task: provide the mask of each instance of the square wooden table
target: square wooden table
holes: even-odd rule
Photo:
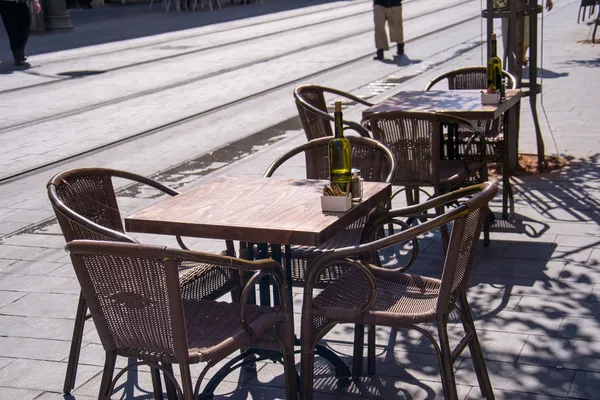
[[[362,202],[353,204],[352,208],[344,213],[330,213],[321,211],[320,199],[323,187],[328,181],[282,178],[268,178],[249,176],[221,176],[187,191],[177,196],[169,198],[125,218],[125,231],[134,232],[173,235],[264,243],[317,246],[322,244],[377,206],[390,199],[391,185],[386,183],[364,182]]]
[[[442,90],[420,91],[401,91],[387,99],[368,108],[363,111],[363,118],[375,113],[395,111],[426,112],[436,112],[443,113],[469,120],[494,120],[504,115],[503,160],[503,216],[506,220],[508,213],[508,198],[512,196],[512,189],[510,185],[510,174],[516,171],[518,160],[518,111],[522,94],[521,89],[508,89],[506,93],[505,99],[497,105],[481,105],[481,90]]]

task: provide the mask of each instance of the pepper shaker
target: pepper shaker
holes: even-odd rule
[[[363,192],[363,183],[364,179],[360,175],[360,170],[353,167],[351,171],[352,179],[352,183],[351,187],[352,199],[353,202],[359,202],[362,200]]]

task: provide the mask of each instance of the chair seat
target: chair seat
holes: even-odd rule
[[[233,350],[252,343],[252,339],[240,323],[240,304],[199,300],[184,300],[184,312],[188,338],[189,352],[192,357],[190,361],[216,363],[230,354]],[[246,308],[247,321],[254,333],[253,337],[262,337],[266,331],[282,321],[281,317],[274,308],[249,305]],[[194,360],[193,355],[198,355],[200,359]]]
[[[473,174],[481,169],[482,165],[479,161],[475,161],[463,160],[440,160],[440,184],[453,184],[462,182],[473,176]]]
[[[229,293],[239,282],[235,279],[238,274],[232,273],[229,268],[214,265],[184,261],[179,263],[179,275],[183,298],[190,299],[201,299],[212,300],[217,299],[223,295]]]
[[[323,307],[334,307],[329,309],[325,308],[318,308],[315,314],[330,320],[341,322],[361,322],[367,324],[393,326],[409,323],[429,322],[435,320],[437,302],[440,286],[440,280],[381,269],[371,265],[370,269],[375,279],[376,287],[376,300],[370,309],[361,316],[357,315],[356,311],[365,305],[371,290],[365,275],[356,269],[351,270],[339,279],[328,286],[314,299],[314,304]],[[339,308],[350,309],[344,313]]]

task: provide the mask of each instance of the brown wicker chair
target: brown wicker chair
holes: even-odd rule
[[[335,89],[317,85],[306,84],[297,87],[294,91],[294,96],[299,115],[307,138],[307,140],[333,135],[331,124],[334,120],[334,117],[328,113],[327,106],[325,100],[325,93],[329,93],[334,94],[339,97],[344,97],[354,102],[369,106],[373,104],[354,95]],[[364,137],[370,137],[369,131],[356,122],[343,120],[345,126],[355,131]]]
[[[385,182],[391,183],[396,172],[396,163],[393,154],[385,145],[372,139],[362,137],[348,136],[352,150],[352,167],[361,169],[361,176],[367,181]],[[291,246],[291,275],[294,286],[304,287],[306,275],[312,260],[324,252],[336,248],[360,244],[362,230],[369,217],[367,216],[358,220],[343,231],[319,247],[301,246]],[[306,158],[307,176],[311,179],[329,179],[329,168],[327,150],[331,138],[324,137],[312,140],[291,150],[274,161],[264,174],[264,177],[271,177],[280,166],[293,157],[304,152]],[[345,272],[345,268],[337,268],[333,266],[323,273],[319,283],[320,287],[324,287],[329,283],[337,279]],[[404,268],[409,268],[416,259],[418,250],[416,240],[412,242],[413,247],[412,255]],[[383,204],[372,212],[372,215],[388,207],[390,204]],[[288,264],[284,264],[285,269],[289,268]],[[401,228],[408,228],[402,224]]]
[[[394,193],[393,197],[403,190],[406,192],[408,206],[419,202],[419,192],[422,187],[433,187],[435,197],[454,189],[476,182],[487,182],[487,165],[485,151],[471,155],[472,145],[479,139],[480,149],[485,149],[485,135],[475,130],[469,122],[460,118],[440,113],[393,111],[373,114],[363,119],[362,123],[371,125],[373,137],[391,149],[399,166],[393,183],[404,188]],[[443,127],[446,123],[458,125],[472,134],[466,146],[466,158],[459,160],[441,160]],[[448,242],[448,230],[442,227],[442,238],[446,249]],[[487,222],[484,228],[486,245],[489,241],[489,225]],[[443,214],[445,210],[441,207],[436,210],[437,215]]]
[[[210,368],[234,352],[246,346],[280,351],[284,365],[287,399],[297,399],[297,387],[294,354],[293,318],[287,301],[286,282],[281,266],[272,260],[248,261],[230,257],[130,243],[98,241],[73,241],[67,245],[84,298],[88,305],[106,354],[105,364],[98,399],[109,399],[115,384],[124,373],[134,366],[146,363],[153,370],[160,370],[175,388],[179,398],[190,400],[197,398],[202,380]],[[232,269],[255,273],[243,292],[241,303],[229,303],[198,299],[184,299],[179,282],[179,265],[187,262],[217,266],[226,265]],[[281,303],[278,308],[249,305],[248,299],[257,281],[268,275],[278,284]],[[113,378],[117,356],[137,358],[140,362],[128,365]],[[193,389],[189,364],[207,362]],[[181,373],[181,387],[170,370],[159,364],[179,364]],[[163,397],[159,382],[154,381],[155,398]]]
[[[470,278],[476,246],[489,202],[498,191],[493,183],[484,183],[443,195],[419,205],[385,213],[379,218],[371,222],[366,230],[366,237],[372,237],[369,233],[376,233],[390,218],[405,217],[418,214],[458,200],[466,200],[461,205],[444,214],[408,230],[356,246],[338,249],[327,252],[314,261],[306,281],[303,304],[301,333],[302,359],[301,364],[302,400],[311,400],[314,368],[315,343],[338,323],[352,323],[414,329],[420,332],[432,342],[438,356],[445,398],[451,400],[458,399],[452,365],[465,348],[469,346],[483,396],[493,400],[492,389],[466,296],[467,285]],[[440,280],[382,268],[367,262],[373,259],[375,252],[404,242],[448,223],[452,223],[452,235]],[[313,291],[321,273],[330,265],[344,263],[351,270],[342,277],[328,286],[314,298]],[[447,329],[449,317],[453,312],[459,315],[466,334],[455,349],[450,348]],[[439,344],[430,333],[418,324],[437,322]]]
[[[137,243],[136,240],[125,234],[111,178],[122,178],[149,186],[161,192],[173,196],[180,193],[173,189],[149,178],[123,171],[101,168],[78,168],[59,173],[49,181],[47,186],[48,194],[66,242],[80,239],[114,241]],[[186,299],[215,299],[231,291],[235,298],[239,297],[239,278],[237,271],[223,267],[185,262],[180,267],[180,280],[183,294]],[[87,306],[82,296],[80,296],[63,391],[68,394],[74,388],[83,331],[87,313]],[[222,254],[235,256],[233,242],[227,242],[227,249]],[[185,249],[182,239],[177,237],[179,244]]]
[[[437,84],[445,80],[449,90],[482,90],[487,89],[487,68],[484,66],[473,66],[456,69],[443,74],[435,78],[427,84],[424,91],[429,91]],[[476,120],[470,121],[475,128],[485,133],[487,140],[487,157],[489,161],[501,162],[502,151],[501,147],[503,143],[501,134],[502,124],[502,117],[492,121],[484,121]],[[507,71],[503,70],[501,74],[506,78],[507,89],[516,89],[516,79]],[[459,149],[464,147],[470,135],[470,131],[459,130],[459,137],[462,141],[462,145]]]

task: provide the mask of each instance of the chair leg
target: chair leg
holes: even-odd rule
[[[364,325],[360,324],[355,324],[354,347],[353,361],[352,372],[352,377],[355,381],[362,377],[363,369],[364,339]]]
[[[458,398],[456,386],[453,369],[451,352],[447,330],[448,315],[438,317],[438,331],[441,356],[440,360],[441,362],[440,369],[443,387],[444,397],[447,400],[457,400]]]
[[[376,372],[376,325],[368,325],[368,334],[367,347],[368,345],[367,354],[367,370],[369,375],[374,375]]]
[[[165,390],[166,388],[167,395],[167,399],[170,400],[177,400],[177,393],[176,389],[171,380],[167,375],[168,374],[164,374]],[[163,363],[163,367],[172,375],[174,375],[173,372],[172,364],[167,363]]]
[[[184,362],[180,364],[181,381],[182,385],[183,393],[184,400],[193,399],[194,393],[190,369],[188,364]]]
[[[88,307],[82,294],[80,294],[73,332],[69,357],[67,367],[63,389],[63,393],[70,394],[71,390],[75,388],[75,383],[79,358],[80,354],[82,339],[87,311]]]
[[[154,399],[157,400],[163,400],[163,394],[160,375],[160,370],[156,368],[152,367],[150,367],[150,372],[152,380]]]
[[[447,225],[441,225],[440,230],[442,239],[443,251],[445,255],[447,252],[449,241],[449,233]],[[445,211],[443,206],[434,208],[437,216],[443,215]],[[439,186],[434,186],[434,197],[437,197],[443,194]]]
[[[494,396],[492,387],[485,363],[484,357],[481,348],[476,331],[474,322],[465,293],[464,292],[459,295],[459,304],[464,316],[464,320],[461,319],[465,332],[473,331],[473,337],[469,343],[469,347],[474,367],[479,384],[482,396],[489,400],[493,400]]]
[[[113,352],[106,352],[105,359],[105,363],[101,382],[99,392],[98,398],[101,400],[109,400],[111,396],[111,385],[113,377],[115,367],[116,359],[116,354]]]
[[[302,400],[312,400],[313,396],[313,384],[314,370],[315,348],[309,349],[302,349],[301,358],[301,396]]]
[[[300,397],[298,397],[299,383],[295,363],[294,343],[295,343],[293,332],[293,328],[288,329],[284,328],[283,333],[284,353],[282,354],[284,370],[285,387],[286,395],[286,399],[296,400]]]

